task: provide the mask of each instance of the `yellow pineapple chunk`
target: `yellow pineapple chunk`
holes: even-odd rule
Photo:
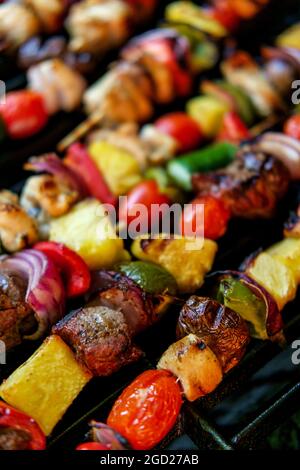
[[[85,385],[87,384],[93,375],[85,368],[78,363],[72,351],[63,341],[59,336],[53,335],[46,339],[37,351],[22,365],[17,369],[4,381],[0,387],[0,396],[10,405],[15,407],[35,419],[45,434],[49,435],[53,429]]]
[[[148,240],[147,236],[135,240],[132,246],[132,253],[139,259],[155,263],[161,266],[171,273],[176,280],[179,289],[181,293],[193,293],[203,284],[205,275],[211,270],[217,250],[217,245],[214,241],[208,240],[201,240],[182,238],[167,239],[162,236],[159,238]]]
[[[299,285],[300,281],[300,239],[292,238],[288,238],[274,245],[266,251],[268,254],[277,259],[290,268],[293,272],[295,276],[296,281]]]
[[[94,270],[112,267],[115,263],[125,260],[129,258],[128,252],[124,250],[123,240],[117,237],[115,229],[106,214],[105,207],[95,199],[88,199],[75,205],[69,213],[52,221],[50,228],[50,240],[62,243],[78,253],[85,261],[90,269]]]
[[[247,271],[247,274],[251,277],[267,290],[274,298],[277,303],[280,310],[282,310],[287,303],[295,298],[297,289],[297,284],[294,273],[288,266],[278,259],[267,253],[261,253]]]

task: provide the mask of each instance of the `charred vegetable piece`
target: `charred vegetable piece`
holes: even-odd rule
[[[205,297],[192,296],[185,304],[180,313],[177,328],[177,333],[178,337],[182,337],[189,333],[193,333],[207,344],[217,357],[222,367],[223,372],[226,373],[240,361],[244,354],[249,340],[249,333],[248,328],[245,322],[239,314],[216,301]]]
[[[143,373],[134,380],[122,393],[115,403],[108,417],[107,424],[118,432],[128,440],[133,449],[140,450],[145,450],[153,448],[156,445],[168,434],[176,422],[182,405],[181,390],[176,378],[169,371],[163,370],[150,370]]]
[[[55,242],[62,243],[80,255],[89,267],[91,269],[99,269],[112,266],[117,262],[121,261],[128,258],[124,249],[122,240],[117,237],[113,227],[105,212],[104,207],[97,201],[93,199],[88,199],[74,206],[69,213],[52,221],[50,229],[50,239]]]
[[[219,168],[225,167],[232,162],[237,152],[237,148],[235,145],[225,142],[209,145],[208,147],[183,155],[170,161],[167,165],[167,171],[172,180],[181,188],[187,191],[192,190],[192,177],[194,173],[212,171]]]
[[[260,254],[254,261],[247,270],[246,273],[248,275],[261,285],[273,296],[277,303],[279,310],[282,310],[287,303],[295,298],[297,289],[297,284],[293,270],[278,259],[265,252]]]
[[[0,395],[6,402],[23,412],[29,414],[39,425],[45,434],[49,435],[57,423],[62,417],[66,410],[91,378],[93,376],[85,368],[78,363],[70,348],[57,336],[50,336],[34,354],[21,366],[12,373],[7,380],[4,381],[0,387]]]
[[[46,441],[45,436],[36,422],[31,417],[15,409],[3,402],[0,402],[0,450],[44,450],[46,446]]]
[[[222,371],[222,367],[217,357],[208,345],[201,339],[195,335],[190,334],[182,339],[172,344],[162,356],[158,364],[158,369],[165,369],[171,371],[180,381],[185,396],[189,401],[193,401],[213,391],[218,386],[221,381],[223,376]]]
[[[205,275],[212,267],[217,249],[217,244],[210,240],[195,239],[191,238],[168,239],[163,237],[155,239],[145,237],[135,240],[132,246],[132,252],[138,259],[152,262],[161,266],[172,274],[177,282],[178,288],[181,293],[188,293],[193,292],[203,284]]]
[[[265,340],[279,332],[282,327],[282,319],[276,303],[272,297],[261,287],[246,276],[236,274],[226,273],[222,276],[221,274],[217,294],[217,299],[227,307],[240,314],[240,316],[246,320],[250,327],[250,332],[251,336],[260,339]]]
[[[131,279],[147,292],[153,294],[164,294],[176,295],[177,289],[177,283],[173,276],[165,269],[153,263],[140,261],[134,261],[132,262],[122,263],[117,266],[117,270]]]

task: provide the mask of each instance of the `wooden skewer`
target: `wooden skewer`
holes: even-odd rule
[[[59,143],[57,147],[58,152],[62,153],[71,145],[76,141],[81,139],[83,137],[94,127],[101,122],[104,117],[103,111],[97,111],[91,115],[85,120],[81,123],[73,130],[62,140]]]
[[[273,114],[250,129],[251,136],[256,137],[258,136],[265,131],[269,130],[270,129],[277,124],[279,124],[283,119],[283,117],[275,114]]]

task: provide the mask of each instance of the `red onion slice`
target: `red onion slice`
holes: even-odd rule
[[[82,178],[66,165],[63,162],[58,156],[53,153],[49,154],[46,154],[40,157],[32,157],[29,161],[25,166],[26,169],[38,172],[45,172],[56,176],[63,182],[68,185],[73,189],[77,191],[82,197],[86,197],[90,194]]]
[[[62,318],[65,312],[65,293],[62,279],[60,273],[54,263],[42,252],[33,249],[29,249],[10,256],[0,256],[0,268],[9,270],[18,273],[27,280],[28,284],[25,299],[32,309],[38,322],[38,330],[30,336],[26,336],[25,339],[35,340],[41,337],[49,328],[52,325]]]

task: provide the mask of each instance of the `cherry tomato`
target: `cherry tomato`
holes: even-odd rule
[[[181,408],[182,403],[181,390],[176,378],[168,371],[162,370],[148,370],[136,378],[123,392],[114,404],[106,423],[113,428],[126,438],[134,449],[143,450],[147,450],[152,448],[160,442],[170,431],[175,424]]]
[[[193,119],[184,112],[173,112],[175,113],[170,113],[162,117],[155,122],[155,126],[163,133],[168,135],[174,138],[178,143],[179,148],[177,152],[182,153],[188,152],[197,148],[202,142],[204,138],[199,126],[194,119]]]
[[[44,434],[36,422],[32,418],[1,401],[0,402],[0,427],[11,428],[16,430],[20,430],[26,432],[31,438],[27,445],[29,450],[44,450],[46,447],[46,439]]]
[[[231,32],[236,30],[239,25],[241,20],[240,17],[233,8],[229,5],[227,0],[216,0],[214,6],[208,10],[210,16],[224,26],[227,30]]]
[[[235,112],[231,111],[225,114],[223,121],[222,126],[217,137],[217,141],[227,141],[233,143],[239,143],[244,140],[249,139],[251,135],[248,129],[245,124]]]
[[[100,443],[94,442],[88,442],[80,444],[76,448],[76,450],[83,451],[94,451],[105,450],[109,450],[109,448]]]
[[[13,139],[21,139],[29,137],[39,132],[46,124],[48,120],[48,115],[45,106],[43,98],[40,94],[29,90],[23,90],[21,91],[9,92],[6,97],[6,102],[0,105],[0,113],[5,123],[7,134]]]
[[[227,229],[228,222],[230,218],[230,212],[221,200],[213,196],[207,195],[195,199],[190,205],[186,206],[182,216],[181,223],[182,234],[186,236],[194,236],[195,234],[212,240],[216,240],[224,235]],[[202,213],[204,216],[204,225],[196,226],[197,220],[202,219]]]
[[[285,134],[298,140],[300,140],[300,114],[297,114],[289,118],[285,124],[284,129]]]
[[[74,297],[85,294],[90,287],[91,277],[89,269],[85,262],[77,253],[60,243],[47,241],[37,243],[34,248],[42,252],[52,260],[61,271],[66,285],[67,297]]]
[[[157,213],[158,207],[153,207],[153,205],[161,205],[165,204],[169,205],[170,201],[169,197],[160,192],[159,186],[155,180],[147,180],[140,183],[132,189],[124,200],[120,202],[119,213],[119,220],[126,223],[128,225],[138,218],[142,224],[148,224],[148,228],[154,227],[159,221],[159,214]],[[145,217],[142,217],[139,212],[138,205],[144,205]]]

